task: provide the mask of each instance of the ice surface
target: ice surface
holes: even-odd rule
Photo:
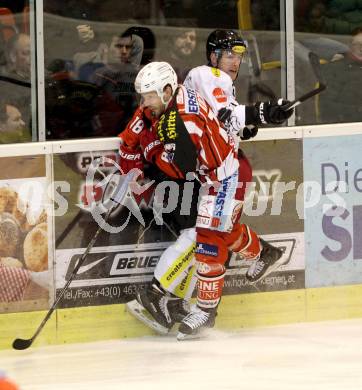
[[[178,342],[173,336],[158,336],[124,340],[34,348],[24,351],[0,351],[0,369],[20,385],[21,390],[94,390],[122,389],[133,390],[144,389],[221,390],[225,389],[270,390],[360,390],[362,386],[362,319],[355,320],[289,325],[274,327],[242,330],[237,333],[228,333],[212,330],[207,339]]]

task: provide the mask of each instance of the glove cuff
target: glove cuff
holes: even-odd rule
[[[267,114],[265,109],[265,105],[269,103],[261,102],[259,102],[252,106],[246,106],[245,109],[245,125],[249,125],[253,124],[258,125],[263,125],[268,123],[268,119]]]
[[[162,145],[161,141],[156,139],[151,142],[145,147],[143,152],[145,157],[146,161],[151,162],[153,161],[153,158],[156,153],[160,150],[163,149],[163,145]]]

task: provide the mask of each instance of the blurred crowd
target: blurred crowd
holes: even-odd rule
[[[236,1],[224,0],[214,3],[190,0],[163,0],[155,10],[147,0],[131,0],[132,4],[112,6],[109,1],[84,0],[80,1],[66,0],[67,6],[57,0],[44,0],[45,97],[46,119],[46,140],[114,136],[124,128],[138,103],[133,83],[140,68],[154,60],[167,61],[175,68],[181,83],[191,68],[204,63],[204,38],[209,27],[235,28],[238,24],[238,5]],[[362,2],[347,0],[300,0],[295,2],[295,27],[302,37],[296,37],[296,94],[304,92],[312,87],[307,84],[305,68],[306,53],[313,52],[320,57],[323,73],[329,85],[328,92],[320,96],[317,108],[307,105],[297,111],[297,124],[361,121],[362,114],[352,98],[355,93],[354,80],[360,80],[362,8]],[[37,128],[32,119],[36,117],[36,88],[35,43],[30,40],[30,9],[26,0],[7,1],[0,0],[0,143],[26,142],[37,139]],[[265,62],[273,62],[280,54],[280,47],[269,48],[267,33],[260,38],[249,41],[250,56],[249,65],[240,70],[241,77],[235,83],[245,83],[237,88],[243,94],[240,98],[245,103],[280,95],[281,81],[280,60],[274,71],[265,72]],[[280,30],[280,0],[260,0],[251,2],[251,30]],[[326,38],[326,34],[344,34],[340,40],[335,35]]]

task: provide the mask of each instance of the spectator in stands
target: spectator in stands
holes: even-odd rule
[[[6,67],[6,57],[5,53],[6,51],[5,46],[6,48],[6,42],[4,36],[2,32],[3,28],[3,27],[0,23],[0,69],[2,69],[5,65]]]
[[[142,57],[143,47],[143,43],[141,38],[126,31],[122,34],[113,36],[110,44],[108,56],[108,64],[116,68],[123,64],[132,64],[135,66],[139,66]]]
[[[178,82],[182,83],[191,68],[202,62],[203,58],[199,58],[196,48],[197,48],[197,36],[196,29],[188,22],[187,26],[185,21],[180,20],[176,23],[175,21],[173,24],[177,24],[183,28],[176,27],[173,29],[170,25],[167,35],[166,42],[159,49],[158,60],[170,63],[178,75]]]
[[[154,55],[155,53],[156,39],[154,34],[150,28],[142,26],[133,26],[126,30],[127,35],[137,36],[141,38],[143,42],[143,50],[140,65],[145,65],[153,61]]]
[[[0,81],[1,98],[10,105],[15,107],[20,111],[22,119],[25,123],[25,127],[27,130],[28,137],[31,133],[31,86],[30,82],[31,66],[30,37],[26,34],[21,33],[13,36],[7,42],[5,46],[5,63],[0,69],[0,74],[2,77]]]
[[[312,5],[310,10],[309,11],[307,19],[306,17],[307,25],[307,31],[310,32],[322,32],[324,29],[325,19],[327,8],[327,4],[326,6],[325,1],[317,1]]]
[[[13,104],[0,100],[0,143],[11,143],[31,141],[30,135],[26,132],[25,125],[20,110]]]
[[[296,21],[295,22],[297,31],[314,32],[333,34],[349,34],[362,23],[362,2],[354,0],[305,0],[297,2],[296,17]]]
[[[354,0],[326,0],[326,12],[323,19],[323,33],[340,34],[351,34],[358,26],[362,25],[362,2]]]
[[[134,81],[139,69],[143,51],[143,41],[141,37],[132,33],[129,29],[122,34],[113,36],[109,47],[107,64],[95,71],[90,81],[100,88],[103,92],[108,94],[118,106],[122,118],[120,125],[120,129],[124,128],[132,116],[134,111],[138,104],[136,94],[134,87]]]
[[[67,62],[61,59],[56,59],[48,67],[48,76],[46,80],[45,96],[46,98],[46,121],[47,139],[67,139],[74,138],[115,136],[119,132],[120,123],[122,116],[119,108],[108,94],[96,85],[72,79],[72,70]]]
[[[322,66],[322,70],[328,87],[326,91],[320,95],[320,113],[322,123],[359,122],[362,121],[362,90],[361,86],[362,74],[362,26],[353,31],[352,38],[349,51],[340,56],[335,56],[335,60]]]
[[[6,45],[6,54],[7,62],[1,73],[4,75],[25,81],[30,81],[31,61],[30,36],[26,34],[20,33],[10,38]]]
[[[89,81],[89,76],[98,68],[103,66],[107,61],[108,48],[106,44],[100,41],[91,24],[80,24],[76,27],[79,41],[79,45],[73,57],[74,70],[77,79],[84,81]]]

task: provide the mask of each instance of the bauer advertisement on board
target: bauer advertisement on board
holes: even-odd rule
[[[47,184],[45,176],[45,158],[41,156],[27,156],[23,157],[15,157],[1,158],[1,163],[9,168],[1,174],[0,181],[0,312],[8,312],[34,310],[48,308],[49,294],[52,276],[49,270],[48,241],[48,218],[45,205],[46,199]]]

